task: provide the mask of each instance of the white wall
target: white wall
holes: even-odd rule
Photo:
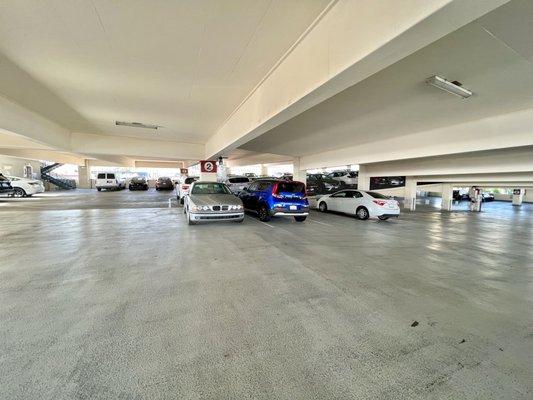
[[[5,174],[14,176],[23,177],[24,171],[24,167],[29,164],[32,165],[33,169],[34,176],[38,179],[40,179],[40,173],[41,163],[34,160],[30,160],[19,158],[0,155],[0,172]]]

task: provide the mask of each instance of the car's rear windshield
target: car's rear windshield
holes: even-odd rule
[[[303,183],[299,182],[279,182],[277,186],[277,193],[303,193],[305,189],[305,185]]]
[[[376,192],[367,192],[367,194],[368,194],[374,198],[381,199],[390,199],[390,197],[388,196],[386,196]]]
[[[157,179],[160,181],[170,181],[170,178],[168,177],[161,177]]]
[[[354,178],[358,176],[358,174],[359,173],[355,172],[352,171],[348,173],[348,176]]]
[[[192,190],[192,195],[211,194],[231,194],[230,190],[229,190],[225,184],[221,183],[209,183],[195,183]]]
[[[100,173],[97,175],[97,179],[106,179],[106,174],[104,173]]]
[[[113,173],[108,173],[107,175],[107,179],[115,179],[115,174]]]
[[[246,177],[236,177],[232,178],[229,178],[229,182],[232,183],[245,183],[249,182],[249,179]]]
[[[144,182],[145,180],[145,178],[141,177],[136,177],[132,178],[132,181],[137,182]]]
[[[186,184],[191,184],[197,180],[196,178],[186,178],[184,182]]]

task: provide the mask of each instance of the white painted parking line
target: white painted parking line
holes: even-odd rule
[[[246,219],[255,221],[256,222],[266,225],[272,228],[276,228],[275,227],[269,224],[256,219],[252,217],[246,216]]]
[[[321,222],[311,219],[308,220],[311,222],[317,223],[319,224],[332,227],[333,225],[326,223]]]

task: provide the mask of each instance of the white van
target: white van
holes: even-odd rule
[[[120,190],[125,189],[126,185],[126,180],[115,173],[107,172],[107,173],[103,172],[97,174],[96,185],[97,190],[100,191],[103,189],[110,190]]]

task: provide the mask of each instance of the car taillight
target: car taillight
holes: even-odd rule
[[[277,193],[278,189],[278,183],[275,183],[272,188],[272,195],[274,198],[281,199],[282,197]]]
[[[378,200],[373,200],[374,203],[380,206],[384,206],[386,203],[386,201]]]

